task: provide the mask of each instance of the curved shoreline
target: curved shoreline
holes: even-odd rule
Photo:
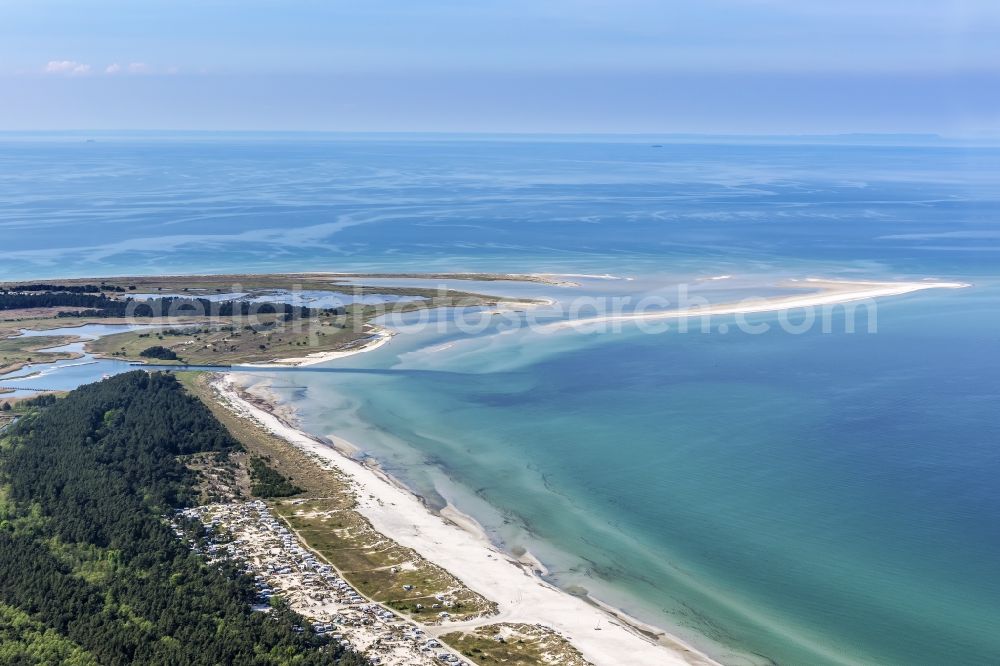
[[[439,627],[440,633],[508,621],[546,625],[563,635],[595,665],[617,666],[625,653],[633,664],[718,666],[718,662],[659,628],[653,628],[589,597],[575,596],[550,584],[538,576],[532,563],[520,560],[496,547],[474,520],[452,508],[441,515],[433,512],[421,498],[375,465],[354,459],[338,447],[329,445],[287,423],[283,418],[241,397],[235,376],[228,372],[214,385],[223,403],[243,417],[252,418],[269,431],[335,468],[351,480],[356,492],[357,509],[377,530],[451,573],[471,589],[500,604],[500,614],[467,622],[452,622]]]
[[[369,338],[363,339],[362,344],[353,348],[311,353],[301,357],[293,357],[278,359],[264,363],[245,363],[235,367],[261,368],[304,367],[316,365],[370,351],[378,348],[389,342],[395,333],[387,328],[371,325],[375,329]]]
[[[494,545],[477,521],[450,504],[435,513],[420,496],[385,472],[374,460],[356,458],[360,448],[338,436],[327,442],[305,433],[267,406],[263,405],[249,405],[260,413],[250,413],[258,422],[290,443],[329,462],[357,483],[360,512],[383,533],[452,573],[469,587],[501,605],[501,614],[483,621],[451,623],[443,629],[452,630],[511,620],[547,625],[566,637],[594,664],[618,664],[623,650],[638,664],[719,664],[660,627],[645,623],[587,594],[574,594],[543,581],[544,566],[529,553],[511,554]],[[618,315],[545,323],[541,328],[571,328],[604,321],[693,317],[711,314],[744,314],[833,305],[899,295],[930,289],[958,289],[972,286],[966,282],[922,281],[896,282],[880,281],[844,281],[812,278],[786,281],[784,287],[819,289],[804,295],[778,296],[690,309]],[[304,358],[284,359],[266,366],[312,365],[368,351],[385,345],[395,333],[378,326],[372,338],[356,349],[310,355]],[[526,605],[522,587],[527,576],[538,589],[528,588],[532,601]],[[385,515],[387,505],[405,516]],[[506,599],[511,590],[519,590],[517,599]],[[499,562],[510,566],[493,571]],[[233,377],[227,376],[227,382],[232,390]],[[594,620],[603,630],[597,635]]]

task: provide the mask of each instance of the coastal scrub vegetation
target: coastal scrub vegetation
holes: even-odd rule
[[[487,666],[494,664],[513,666],[587,666],[591,663],[563,636],[546,627],[521,623],[498,623],[449,633],[442,635],[441,640],[460,652],[475,663]]]
[[[213,413],[252,455],[259,455],[280,474],[294,478],[294,483],[304,489],[295,499],[276,498],[269,503],[270,510],[293,530],[317,556],[337,568],[348,582],[369,597],[399,612],[419,620],[433,622],[444,608],[439,596],[448,598],[453,604],[446,609],[455,619],[471,619],[496,613],[497,605],[468,588],[450,573],[425,559],[411,549],[405,548],[374,529],[370,522],[355,510],[356,501],[349,481],[338,472],[256,424],[253,420],[239,417],[221,404],[211,387],[211,375],[205,373],[179,372],[179,380],[206,404]]]
[[[250,458],[251,490],[252,494],[260,498],[286,497],[302,493],[303,489],[297,486],[279,472],[268,465],[269,458],[254,456]]]
[[[0,333],[0,375],[20,369],[26,365],[35,361],[52,361],[75,358],[81,354],[75,352],[57,351],[51,351],[52,348],[71,343],[76,340],[74,336],[57,335],[49,336],[31,336],[4,338]]]
[[[338,664],[349,666],[368,663],[364,658],[313,633],[303,619],[279,605],[266,614],[252,611],[255,592],[253,581],[232,564],[208,564],[203,556],[180,540],[174,529],[200,544],[201,525],[178,521],[173,528],[167,519],[196,500],[196,476],[178,458],[201,453],[229,453],[242,448],[218,421],[170,375],[136,371],[79,388],[63,398],[26,403],[23,417],[4,432],[0,444],[0,661],[6,663],[141,664]]]
[[[178,356],[177,353],[170,349],[159,345],[155,345],[142,350],[139,355],[144,358],[151,358],[163,360],[177,360]]]

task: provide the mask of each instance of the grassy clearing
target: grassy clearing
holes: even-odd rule
[[[548,628],[518,623],[500,623],[465,631],[458,631],[442,635],[441,640],[476,663],[493,666],[502,664],[522,666],[585,666],[590,663],[583,658],[582,654],[563,637]]]
[[[314,550],[340,569],[348,579],[366,595],[400,612],[426,623],[439,621],[439,613],[447,613],[454,619],[468,619],[493,612],[496,606],[470,590],[445,570],[426,561],[410,549],[401,546],[378,532],[361,516],[339,498],[280,501],[273,508]]]
[[[258,315],[252,322],[246,317],[225,318],[210,323],[202,322],[181,324],[154,331],[132,331],[103,337],[87,344],[87,349],[93,353],[135,360],[143,360],[156,364],[174,364],[179,363],[220,365],[274,360],[278,358],[301,357],[314,352],[339,349],[372,334],[366,330],[356,332],[327,315],[308,321],[276,322],[274,315]],[[154,344],[175,351],[179,358],[176,362],[141,358],[141,352]]]
[[[78,357],[79,354],[64,352],[44,352],[39,350],[63,345],[73,342],[77,339],[72,336],[40,336],[36,337],[5,338],[0,339],[0,374],[17,370],[32,362],[50,362]]]

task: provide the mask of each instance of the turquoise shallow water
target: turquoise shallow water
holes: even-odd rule
[[[994,415],[1000,394],[993,378],[1000,367],[1000,342],[984,322],[996,322],[995,286],[956,295],[916,295],[881,305],[878,335],[630,334],[586,343],[543,341],[544,353],[484,371],[475,352],[426,364],[419,353],[381,350],[353,363],[358,371],[296,373],[295,399],[310,430],[337,433],[362,446],[423,494],[467,508],[510,548],[526,547],[552,567],[552,579],[565,586],[581,586],[651,622],[681,626],[684,637],[705,646],[702,636],[784,663],[989,663],[1000,650],[995,629],[1000,626],[996,475],[1000,429]],[[510,347],[529,343],[508,335]],[[485,346],[491,357],[505,352]]]
[[[704,333],[645,335],[627,327],[614,334],[459,333],[451,328],[402,334],[382,349],[323,368],[273,375],[313,432],[342,434],[437,504],[450,501],[479,519],[498,542],[539,555],[558,584],[583,587],[644,619],[670,627],[731,663],[771,660],[783,664],[993,664],[1000,653],[1000,501],[997,497],[1000,385],[1000,281],[997,268],[1000,152],[994,149],[838,146],[671,146],[654,150],[645,143],[289,140],[151,141],[6,142],[0,148],[0,274],[12,279],[155,272],[226,270],[450,270],[553,271],[629,275],[634,282],[585,281],[580,294],[620,293],[687,278],[733,273],[730,296],[742,296],[741,285],[811,275],[872,278],[935,276],[972,282],[970,290],[924,292],[879,302],[877,334],[830,332],[743,334],[736,327]]]

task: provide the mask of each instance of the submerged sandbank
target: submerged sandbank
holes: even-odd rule
[[[222,389],[225,399],[242,412],[294,445],[327,461],[355,481],[360,511],[380,531],[452,573],[472,589],[499,603],[501,615],[486,619],[445,625],[444,630],[462,629],[504,621],[541,623],[563,634],[595,664],[619,664],[624,653],[632,664],[707,664],[716,662],[658,629],[644,625],[595,600],[572,595],[543,581],[535,572],[542,565],[526,553],[516,558],[494,546],[475,521],[449,505],[438,514],[431,512],[417,496],[373,465],[355,460],[358,447],[338,438],[336,449],[301,432],[267,410],[241,400],[229,377]],[[806,307],[824,306],[906,294],[931,289],[960,289],[971,285],[959,282],[930,281],[892,282],[826,280],[813,278],[787,282],[784,286],[819,290],[808,294],[774,297],[688,309],[553,322],[545,326],[567,328],[599,321],[770,312]],[[385,343],[385,339],[374,346],[367,345],[340,355],[357,354]],[[437,351],[446,351],[451,344],[444,344]],[[315,361],[331,360],[339,355]]]
[[[418,497],[375,467],[368,466],[291,426],[280,418],[243,398],[237,389],[232,374],[215,383],[222,403],[241,416],[252,419],[291,444],[329,463],[353,482],[358,503],[357,510],[368,519],[377,530],[450,572],[471,589],[498,603],[500,611],[498,615],[466,622],[451,622],[440,627],[441,632],[505,622],[520,622],[546,625],[563,635],[595,665],[618,666],[626,654],[630,663],[656,665],[706,665],[718,663],[674,637],[563,591],[539,578],[530,562],[522,562],[495,547],[473,520],[450,508],[446,518],[432,512]]]

